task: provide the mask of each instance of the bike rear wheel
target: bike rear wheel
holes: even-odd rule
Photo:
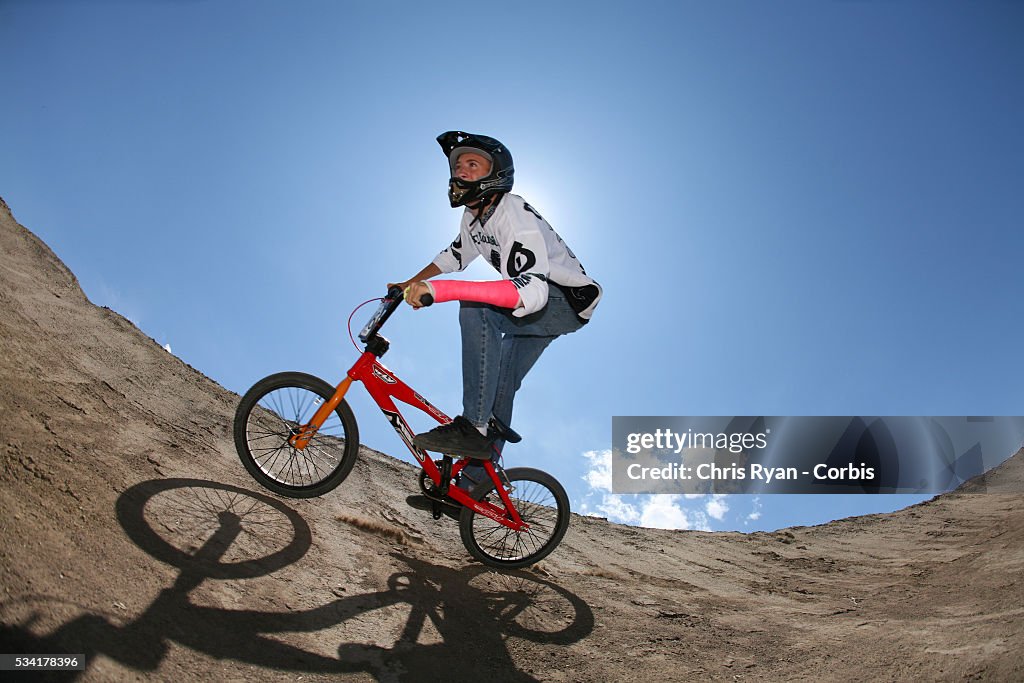
[[[241,399],[234,419],[234,438],[237,452],[247,471],[264,487],[283,496],[302,498],[320,496],[334,489],[349,475],[358,454],[359,440],[356,420],[344,399],[302,450],[297,449],[289,443],[289,438],[311,419],[318,408],[334,394],[335,389],[318,377],[298,372],[285,372],[269,376],[256,383]]]
[[[471,508],[464,508],[460,517],[460,530],[463,543],[472,556],[488,566],[511,568],[528,566],[542,559],[552,552],[562,539],[569,525],[570,511],[568,496],[559,482],[549,474],[532,468],[512,468],[499,475],[520,517],[531,526],[528,531],[517,532],[485,516],[476,514]],[[470,495],[475,500],[487,499],[499,506],[503,504],[492,481],[487,480],[476,487]]]

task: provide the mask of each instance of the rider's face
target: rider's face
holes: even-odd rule
[[[488,175],[491,169],[491,162],[485,157],[479,154],[471,152],[467,152],[459,155],[455,165],[455,176],[459,179],[472,182],[484,177]]]

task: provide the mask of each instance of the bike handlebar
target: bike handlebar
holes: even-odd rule
[[[397,285],[389,288],[386,296],[377,310],[359,334],[359,340],[365,344],[376,335],[384,324],[404,300],[404,293]],[[425,306],[431,306],[434,302],[433,296],[428,293],[420,296],[420,305]]]
[[[419,302],[422,307],[426,307],[431,306],[434,302],[434,298],[432,294],[428,292],[421,295]],[[391,289],[398,289],[396,287]],[[389,296],[391,292],[389,289]]]
[[[392,286],[376,311],[360,332],[358,336],[359,340],[365,344],[375,336],[386,321],[394,312],[403,300],[403,294],[402,289],[396,286]]]

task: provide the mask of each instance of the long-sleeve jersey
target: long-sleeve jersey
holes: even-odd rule
[[[449,247],[440,252],[433,262],[443,273],[462,271],[478,256],[483,256],[504,278],[513,282],[519,293],[520,305],[513,310],[513,316],[520,317],[539,311],[547,304],[549,282],[559,286],[566,292],[567,299],[582,320],[589,320],[603,293],[599,284],[587,275],[582,265],[565,243],[537,211],[516,194],[505,194],[483,225],[468,208],[463,214],[459,234]]]

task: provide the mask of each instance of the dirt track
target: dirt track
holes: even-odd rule
[[[5,203],[0,206],[0,478],[0,653],[86,653],[87,670],[55,677],[91,680],[186,679],[428,681],[438,680],[545,681],[865,679],[1024,680],[1024,509],[1018,493],[950,494],[897,513],[849,519],[821,526],[750,534],[642,530],[575,515],[562,547],[531,571],[496,573],[468,561],[455,524],[394,502],[394,491],[416,491],[413,467],[365,448],[352,477],[363,483],[312,501],[279,500],[259,490],[238,464],[228,431],[238,398],[167,352],[118,314],[89,303],[72,274],[42,242],[14,221]],[[985,477],[988,491],[1024,491],[1024,456],[1021,452]]]

